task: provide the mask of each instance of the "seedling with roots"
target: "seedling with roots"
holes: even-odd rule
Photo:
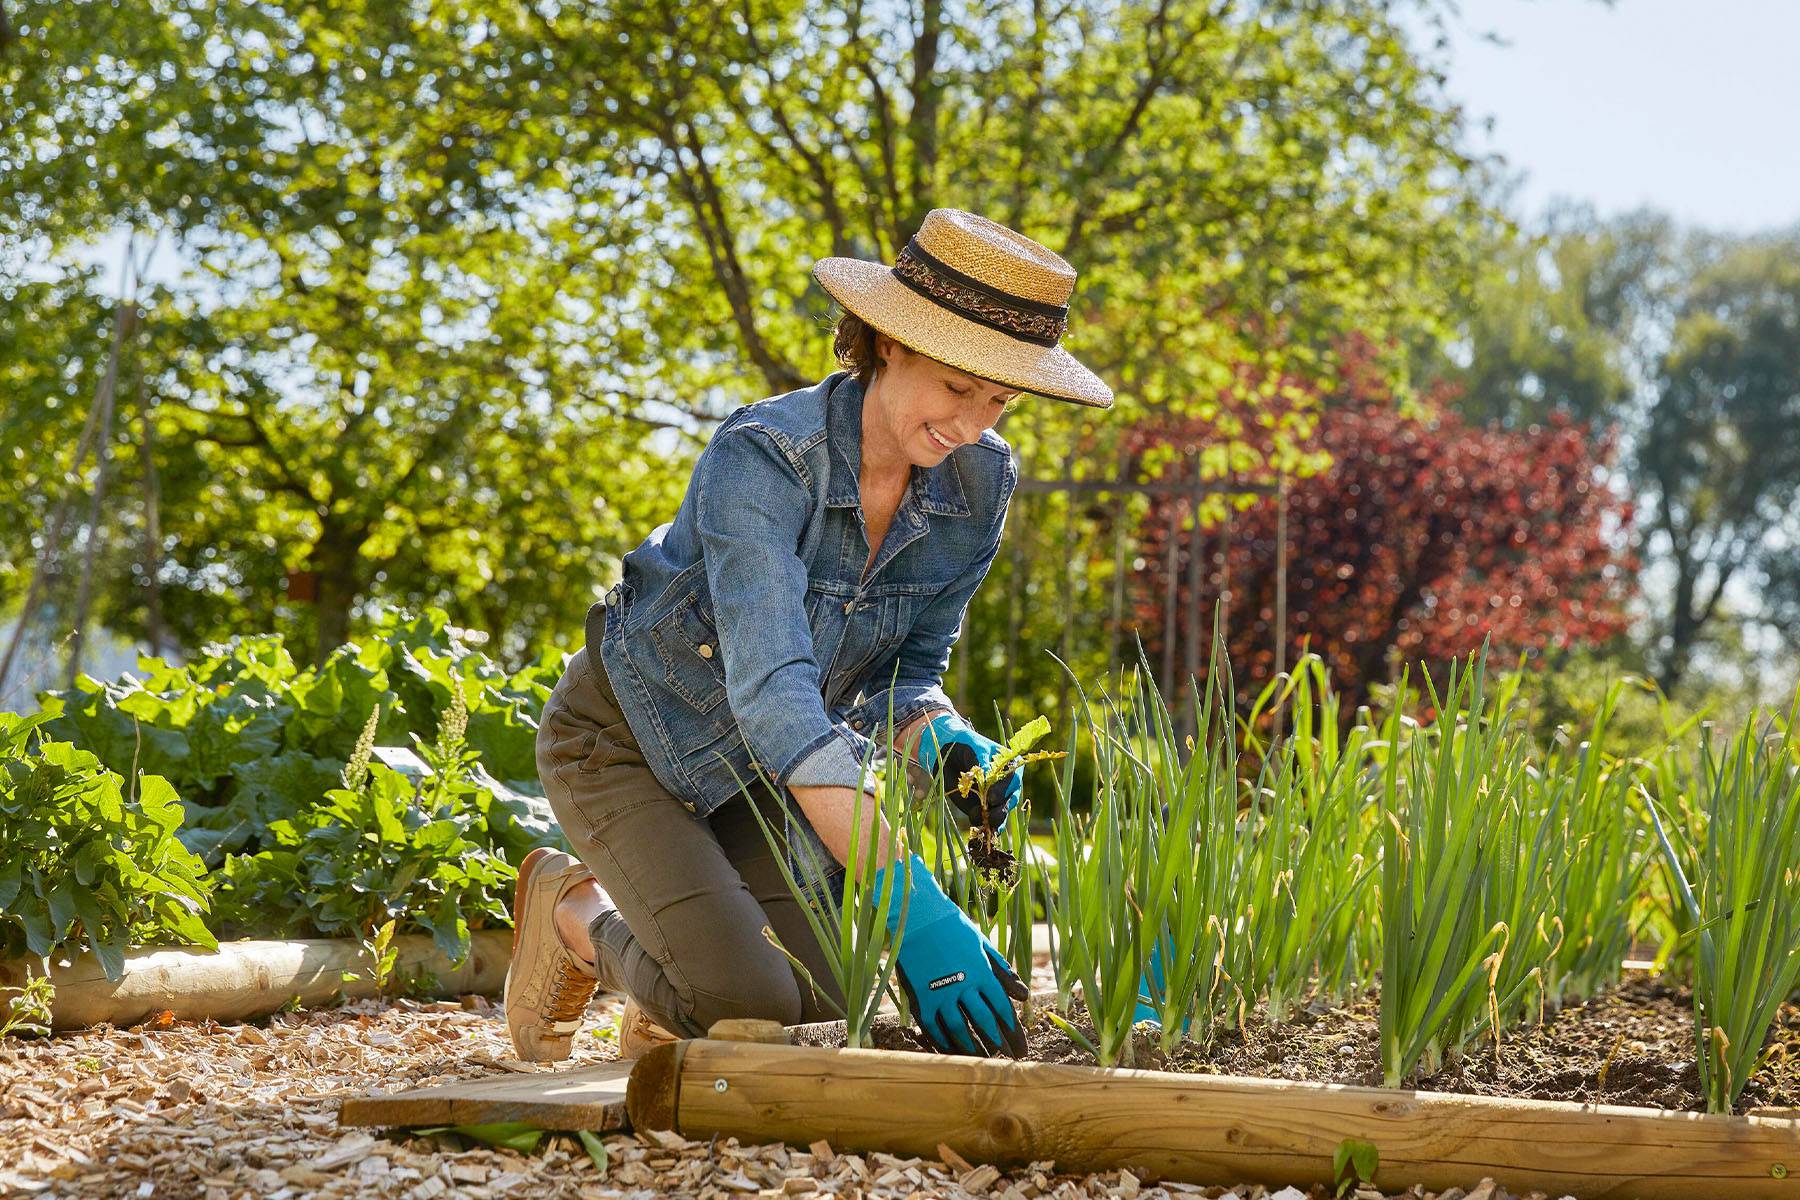
[[[979,798],[979,816],[972,822],[967,845],[967,858],[985,887],[1010,888],[1017,882],[1019,874],[1018,858],[999,843],[996,826],[1002,814],[991,813],[989,802],[996,788],[1016,771],[1033,762],[1067,758],[1067,751],[1031,751],[1032,747],[1050,732],[1050,722],[1040,715],[1013,733],[1002,749],[986,767],[978,765],[964,772],[956,784],[958,794],[966,799]]]

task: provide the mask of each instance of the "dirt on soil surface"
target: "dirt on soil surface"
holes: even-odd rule
[[[1497,1056],[1492,1038],[1482,1041],[1470,1055],[1408,1083],[1418,1090],[1704,1111],[1694,1044],[1691,992],[1652,977],[1636,974],[1605,994],[1503,1032]],[[1165,1058],[1157,1045],[1157,1034],[1141,1029],[1134,1034],[1132,1065],[1138,1068],[1380,1086],[1379,999],[1371,993],[1343,1005],[1316,1000],[1298,1007],[1285,1024],[1273,1026],[1259,1016],[1223,1030],[1207,1051],[1185,1042]],[[1744,1089],[1736,1111],[1800,1107],[1800,1007],[1785,1005],[1771,1037],[1774,1053]],[[1030,1058],[1036,1061],[1093,1065],[1094,1056],[1040,1014],[1029,1033]],[[877,1045],[892,1049],[929,1050],[918,1035],[886,1023],[875,1028]],[[1085,1035],[1093,1033],[1077,1000],[1070,1019]]]
[[[497,1006],[472,996],[460,1002],[366,1001],[239,1025],[166,1020],[38,1038],[0,1038],[0,1196],[179,1198],[183,1200],[297,1200],[314,1196],[449,1200],[696,1197],[702,1200],[780,1200],[811,1195],[874,1200],[913,1196],[1030,1200],[1118,1197],[1122,1200],[1326,1200],[1329,1189],[1298,1190],[1248,1182],[1208,1187],[1150,1183],[1121,1171],[1092,1175],[1057,1173],[1052,1162],[1009,1171],[967,1162],[943,1148],[936,1159],[835,1153],[830,1146],[741,1145],[733,1138],[694,1143],[670,1134],[606,1136],[607,1166],[601,1171],[572,1137],[549,1134],[530,1155],[486,1147],[453,1136],[337,1127],[336,1114],[342,1097],[504,1073],[539,1073],[601,1063],[614,1057],[618,999],[597,1000],[571,1060],[551,1068],[517,1061]],[[1359,1200],[1516,1200],[1489,1180],[1470,1179],[1467,1190],[1352,1193]]]

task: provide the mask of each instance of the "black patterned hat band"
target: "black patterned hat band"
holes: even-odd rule
[[[893,267],[893,274],[910,289],[966,318],[1024,341],[1043,346],[1055,346],[1067,330],[1068,306],[1036,301],[1010,293],[957,270],[923,250],[915,237],[901,250]]]

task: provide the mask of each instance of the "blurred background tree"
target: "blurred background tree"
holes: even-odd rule
[[[1553,212],[1543,230],[1494,255],[1480,279],[1462,338],[1430,347],[1417,373],[1444,385],[1454,407],[1468,418],[1522,428],[1561,415],[1611,428],[1620,446],[1610,475],[1638,505],[1635,539],[1644,571],[1630,636],[1613,642],[1618,665],[1652,677],[1666,691],[1710,692],[1717,677],[1686,687],[1695,655],[1705,654],[1713,671],[1782,689],[1793,662],[1770,663],[1769,647],[1793,646],[1800,577],[1792,565],[1800,527],[1800,408],[1800,303],[1800,235],[1729,237],[1682,230],[1658,213],[1638,212],[1606,222],[1577,207]]]
[[[1635,587],[1636,565],[1616,534],[1632,525],[1630,504],[1602,480],[1610,445],[1560,412],[1526,429],[1470,426],[1433,392],[1411,413],[1399,412],[1376,368],[1346,371],[1340,390],[1326,400],[1314,442],[1331,459],[1329,469],[1291,484],[1283,517],[1277,499],[1264,499],[1232,519],[1221,538],[1190,539],[1179,533],[1186,497],[1160,497],[1152,504],[1135,538],[1146,565],[1174,560],[1177,586],[1171,595],[1164,571],[1145,569],[1134,579],[1132,603],[1152,662],[1204,664],[1218,605],[1234,670],[1258,684],[1309,649],[1323,656],[1343,697],[1346,719],[1405,663],[1424,662],[1443,677],[1452,658],[1478,650],[1489,637],[1507,659],[1524,652],[1535,665],[1559,664],[1573,647],[1606,644],[1626,631],[1625,603]],[[1167,430],[1145,425],[1137,429],[1141,447],[1205,440],[1205,429]],[[1283,526],[1287,543],[1285,597],[1277,595]],[[1204,621],[1168,620],[1193,608]],[[1189,647],[1186,636],[1196,627],[1206,644]]]

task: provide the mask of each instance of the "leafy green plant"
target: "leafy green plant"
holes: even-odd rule
[[[1287,675],[1269,681],[1242,726],[1247,747],[1275,769],[1263,772],[1255,792],[1260,828],[1249,864],[1248,893],[1267,898],[1250,919],[1253,991],[1260,988],[1269,1020],[1280,1025],[1300,1000],[1315,991],[1339,1000],[1372,985],[1380,956],[1380,908],[1370,902],[1380,858],[1380,815],[1365,774],[1375,733],[1366,719],[1346,724],[1322,658],[1307,653]],[[1255,736],[1265,710],[1291,718],[1291,734],[1271,749]]]
[[[1688,918],[1695,945],[1694,1028],[1702,1086],[1710,1112],[1727,1113],[1763,1058],[1765,1040],[1781,1005],[1800,988],[1800,906],[1793,900],[1800,887],[1800,694],[1786,717],[1760,729],[1754,720],[1747,722],[1721,753],[1703,738],[1698,749],[1698,794],[1692,797],[1697,820],[1668,822],[1654,800],[1646,806]]]
[[[1048,881],[1042,865],[1045,854],[1032,843],[1029,824],[1032,811],[1032,800],[1027,796],[999,831],[991,831],[985,853],[977,840],[978,824],[965,841],[958,833],[955,816],[959,809],[948,802],[948,782],[940,774],[931,778],[922,797],[915,794],[903,817],[907,842],[918,849],[943,891],[963,910],[1013,968],[1021,980],[1030,980],[1033,963],[1033,927],[1042,912],[1042,896]],[[1032,1009],[1029,998],[1025,1003],[1026,1021],[1030,1020]],[[990,774],[991,779],[1004,779],[1006,771]],[[1042,735],[1034,731],[1030,736],[1035,741]]]
[[[1538,997],[1560,1003],[1588,997],[1617,982],[1633,935],[1633,914],[1653,857],[1650,833],[1636,803],[1637,762],[1612,758],[1607,752],[1612,717],[1630,682],[1620,681],[1609,686],[1584,735],[1576,741],[1568,729],[1556,730],[1541,766],[1528,767],[1525,776],[1524,806],[1550,814],[1556,825],[1553,842],[1561,861],[1545,867],[1547,875],[1532,882],[1543,901],[1531,927],[1536,944],[1550,946],[1545,955],[1522,966],[1517,955],[1502,976],[1502,1005],[1520,980],[1536,972]],[[1524,921],[1523,909],[1512,920]]]
[[[278,920],[286,933],[370,939],[390,920],[401,932],[417,929],[431,934],[440,950],[455,963],[466,957],[471,929],[508,923],[507,890],[517,873],[490,838],[491,793],[474,782],[469,771],[478,755],[464,745],[459,707],[453,703],[434,742],[414,741],[432,773],[418,787],[397,771],[369,760],[369,747],[381,719],[373,709],[344,769],[342,785],[327,792],[323,806],[269,826],[270,847],[255,854],[232,856],[221,870],[220,917],[238,928],[263,928]]]
[[[1441,715],[1431,731],[1424,732],[1394,704],[1382,730],[1380,791],[1384,824],[1381,887],[1384,939],[1381,981],[1380,1038],[1384,1084],[1395,1087],[1420,1064],[1434,1071],[1447,1047],[1459,1046],[1478,1029],[1490,1008],[1482,1005],[1480,990],[1485,978],[1488,998],[1512,931],[1479,900],[1497,854],[1488,847],[1502,840],[1501,818],[1519,781],[1524,741],[1486,714],[1485,653],[1479,665],[1454,663],[1447,691],[1441,698],[1427,676],[1433,709]]]
[[[174,835],[183,815],[173,789],[161,776],[131,774],[129,784],[90,753],[40,736],[50,714],[23,717],[0,712],[0,956],[46,956],[92,949],[110,980],[122,977],[125,950],[132,944],[173,942],[212,947],[217,943],[202,920],[210,901],[203,865]]]
[[[477,1143],[513,1151],[520,1154],[529,1154],[536,1149],[546,1134],[546,1130],[529,1122],[492,1122],[424,1127],[414,1131],[418,1136],[452,1135]],[[604,1160],[604,1149],[602,1145],[600,1161]]]
[[[392,943],[397,922],[391,918],[374,931],[372,936],[362,941],[362,947],[371,964],[369,975],[378,995],[386,995],[393,982],[399,949]]]
[[[1132,1062],[1131,1033],[1142,979],[1151,976],[1151,1001],[1162,1020],[1165,1044],[1182,1037],[1204,988],[1200,976],[1221,962],[1206,944],[1227,934],[1217,917],[1226,910],[1200,879],[1215,864],[1200,849],[1196,833],[1219,825],[1205,815],[1237,784],[1218,775],[1220,757],[1202,753],[1182,762],[1168,708],[1147,680],[1153,677],[1140,649],[1140,669],[1120,684],[1131,708],[1122,713],[1114,697],[1101,693],[1102,718],[1095,720],[1080,680],[1073,680],[1083,712],[1089,713],[1096,764],[1094,793],[1086,813],[1072,805],[1070,759],[1057,783],[1059,805],[1053,820],[1059,879],[1046,904],[1061,1008],[1076,985],[1081,989],[1095,1036],[1091,1042],[1065,1022],[1058,1021],[1074,1039],[1087,1043],[1101,1065]],[[1213,672],[1205,696],[1194,696],[1201,730],[1216,730],[1221,720]],[[1162,968],[1151,973],[1153,954]]]
[[[115,771],[147,770],[167,777],[181,795],[186,817],[179,834],[186,845],[216,867],[228,854],[253,853],[267,843],[272,822],[295,819],[323,803],[353,747],[364,715],[378,707],[383,713],[376,740],[389,745],[431,735],[455,702],[464,705],[465,739],[481,760],[473,779],[497,801],[490,809],[494,832],[515,864],[536,845],[555,842],[554,829],[539,795],[535,758],[536,719],[561,667],[560,656],[548,656],[511,675],[471,647],[437,609],[413,617],[391,609],[379,615],[371,637],[338,648],[318,667],[299,668],[277,635],[245,637],[206,646],[183,665],[141,658],[136,673],[108,683],[82,676],[72,688],[43,694],[50,734],[90,750]]]
[[[1360,1184],[1373,1182],[1379,1167],[1379,1149],[1372,1143],[1346,1137],[1336,1148],[1333,1159],[1335,1184],[1334,1195],[1341,1198]]]
[[[55,988],[47,974],[30,974],[22,986],[15,988],[0,988],[0,996],[10,995],[4,1015],[0,1015],[0,1039],[19,1032],[27,1032],[45,1036],[51,1032],[52,1010]]]
[[[966,851],[967,859],[981,881],[988,887],[1010,889],[1018,879],[1019,857],[1002,844],[986,802],[991,789],[1031,763],[1067,757],[1067,751],[1031,752],[1031,748],[1051,731],[1048,719],[1040,715],[1010,735],[999,753],[985,766],[977,765],[964,772],[956,784],[957,793],[966,799],[980,797],[982,802],[980,819],[971,822]],[[1022,824],[1026,817],[1021,812],[1015,824]]]

